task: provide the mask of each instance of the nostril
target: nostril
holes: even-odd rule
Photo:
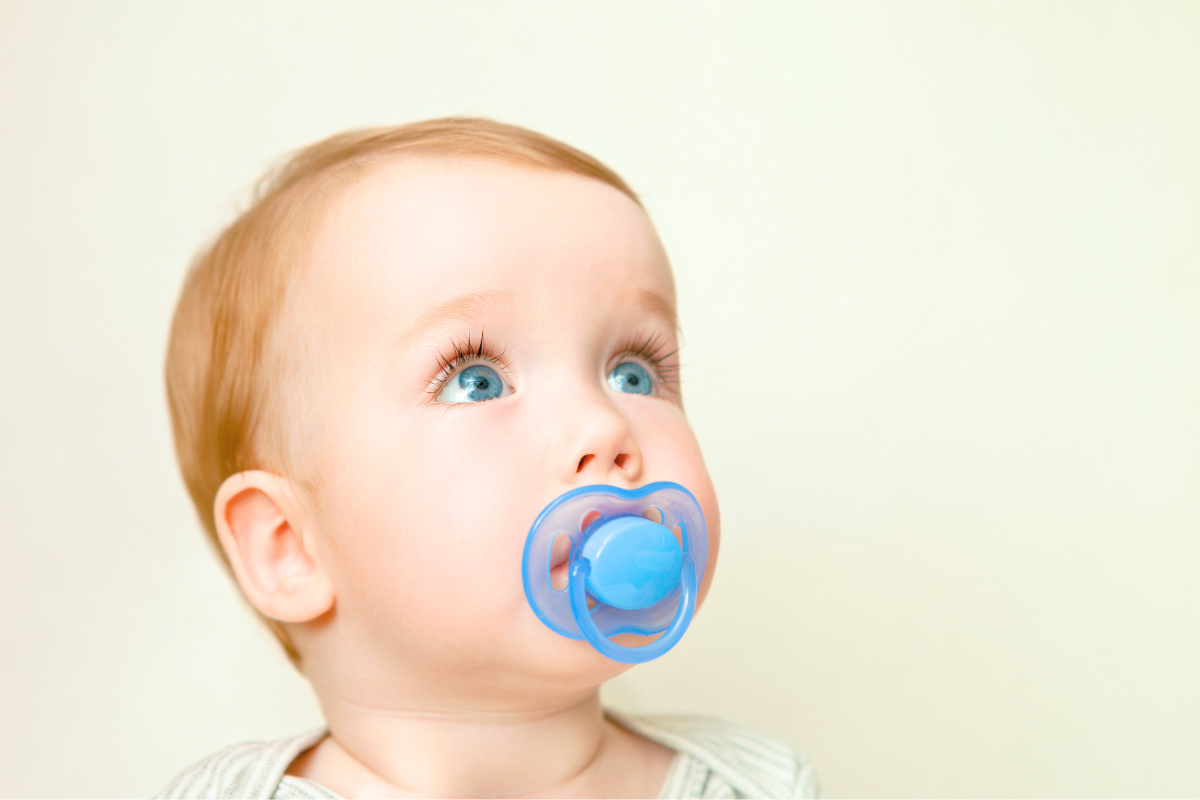
[[[579,462],[577,468],[577,473],[582,472],[586,465],[594,458],[594,454],[589,454],[582,457]]]
[[[617,455],[614,461],[617,467],[623,469],[628,459],[628,455],[623,453]]]

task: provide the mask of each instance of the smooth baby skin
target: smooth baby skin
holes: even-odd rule
[[[679,482],[695,493],[707,518],[711,555],[700,598],[706,594],[716,563],[720,526],[715,493],[674,383],[660,381],[649,358],[621,354],[638,340],[657,339],[660,355],[676,350],[673,279],[665,253],[644,211],[615,188],[580,176],[476,160],[403,157],[373,167],[334,198],[317,219],[309,257],[288,298],[276,342],[299,356],[284,378],[295,450],[306,455],[290,477],[255,470],[231,477],[215,500],[219,535],[247,597],[261,612],[287,623],[331,733],[288,770],[346,796],[655,796],[674,753],[606,721],[599,703],[599,684],[627,669],[580,642],[557,635],[538,620],[525,599],[521,579],[522,547],[531,522],[546,504],[568,489],[599,482],[631,489],[659,479]],[[506,383],[505,395],[482,403],[439,403],[436,379],[455,348],[477,350],[481,338],[503,367],[481,357],[460,365],[491,364]],[[619,393],[605,381],[611,369],[626,359],[642,363],[656,380],[652,395]]]

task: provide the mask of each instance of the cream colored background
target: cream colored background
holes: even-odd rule
[[[611,163],[643,194],[676,266],[681,296],[689,409],[721,495],[726,539],[715,587],[692,632],[673,653],[614,682],[607,697],[625,710],[704,712],[738,719],[810,752],[831,795],[1200,795],[1200,92],[1200,4],[1078,3],[205,3],[6,3],[0,18],[0,795],[149,795],[184,765],[234,740],[292,734],[320,720],[305,686],[244,608],[204,544],[173,464],[159,374],[167,323],[189,254],[229,218],[256,176],[279,154],[343,128],[457,114],[488,115],[557,135]]]

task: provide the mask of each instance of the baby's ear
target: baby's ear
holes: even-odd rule
[[[304,530],[304,517],[287,479],[267,472],[252,470],[231,475],[218,489],[214,503],[215,520],[219,538],[238,582],[251,604],[266,616],[284,622],[305,622],[319,617],[332,607],[334,599],[332,586],[313,552],[313,543]]]

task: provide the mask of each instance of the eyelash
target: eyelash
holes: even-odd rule
[[[504,358],[506,350],[496,351],[485,343],[485,338],[482,332],[476,345],[470,335],[464,340],[451,340],[452,355],[448,357],[439,350],[437,357],[440,369],[427,391],[434,396],[438,395],[458,369],[466,364],[478,361],[486,362],[498,368],[499,371],[507,375],[509,371]]]
[[[615,365],[620,363],[622,357],[629,355],[637,356],[647,362],[654,370],[660,382],[665,385],[678,383],[679,363],[670,364],[666,362],[678,353],[678,349],[665,352],[667,344],[665,337],[657,333],[643,335],[639,333],[632,337],[619,352],[613,363]]]
[[[438,395],[459,368],[471,362],[484,361],[495,366],[506,375],[509,371],[505,358],[506,349],[498,352],[486,344],[482,331],[477,345],[469,334],[465,340],[451,340],[452,355],[448,356],[439,351],[437,357],[440,369],[427,391],[431,394]],[[614,367],[625,356],[637,356],[649,364],[662,384],[668,386],[678,382],[679,365],[666,362],[678,353],[678,348],[665,352],[667,344],[665,337],[657,333],[643,335],[639,333],[627,341],[614,360]]]

